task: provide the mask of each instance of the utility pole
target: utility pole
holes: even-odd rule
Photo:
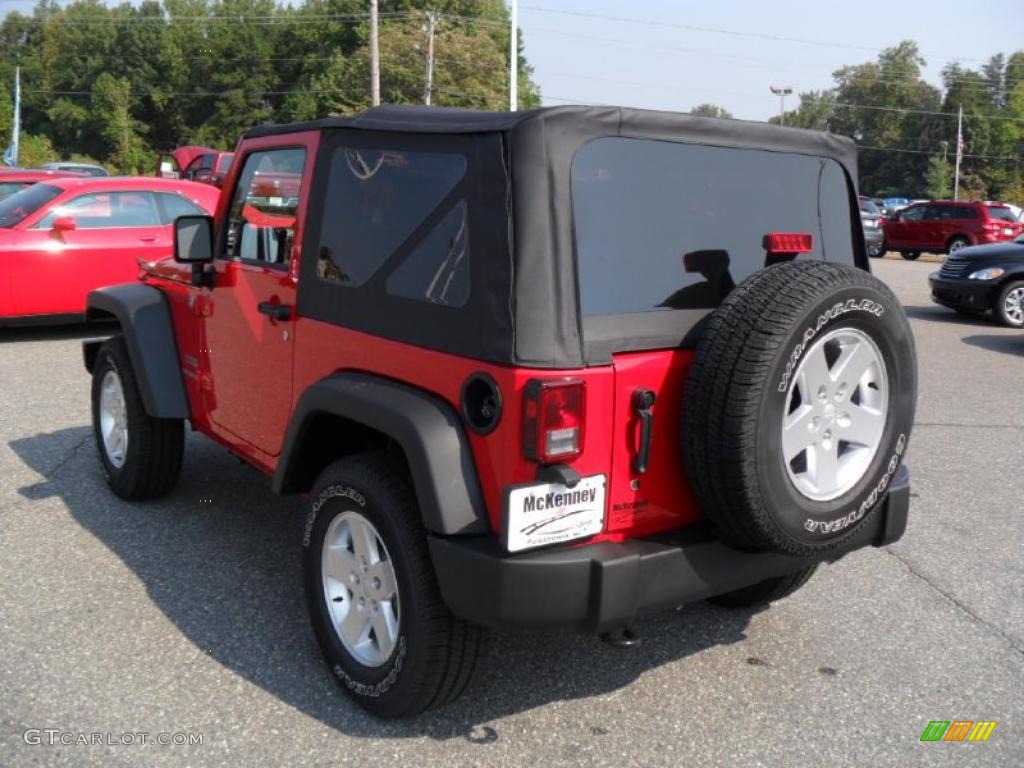
[[[509,79],[510,85],[509,101],[510,107],[510,111],[517,111],[518,105],[517,90],[518,92],[518,5],[517,0],[511,0],[510,44],[509,61],[510,75]]]
[[[792,86],[780,86],[772,85],[769,90],[774,94],[780,96],[780,125],[784,125],[785,101],[785,95],[792,94]]]
[[[378,0],[370,0],[370,45],[371,67],[371,96],[373,106],[379,106],[380,100],[379,43],[378,16]]]
[[[20,135],[21,98],[20,79],[20,66],[16,66],[15,73],[14,100],[14,109],[12,125],[12,132],[11,143],[8,149],[3,153],[3,162],[9,166],[17,166],[18,162]]]
[[[426,56],[426,68],[424,92],[424,101],[425,105],[431,105],[434,63],[434,41],[436,25],[436,14],[430,11],[427,16],[428,20],[427,33],[428,38]]]
[[[964,146],[962,132],[962,104],[958,111],[957,143],[956,154],[954,184],[954,201],[958,200],[959,182],[960,168]]]

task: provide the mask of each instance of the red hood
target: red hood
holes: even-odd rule
[[[179,147],[172,151],[167,153],[173,157],[178,165],[179,169],[183,170],[197,157],[203,154],[217,152],[217,150],[207,147],[190,145],[188,146]]]

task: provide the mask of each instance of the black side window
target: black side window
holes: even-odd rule
[[[976,209],[965,207],[961,207],[957,209],[957,218],[962,219],[968,219],[975,220],[979,218],[979,214]]]
[[[339,147],[331,159],[317,272],[322,280],[352,287],[364,284],[400,249],[461,181],[467,169],[464,155]],[[458,271],[467,269],[464,246],[459,257],[458,216],[449,215],[428,234],[389,281],[388,290],[397,295],[450,304],[459,283]],[[440,294],[432,292],[444,287],[441,283],[448,285]]]
[[[925,216],[926,207],[922,206],[906,208],[900,212],[900,219],[907,221],[921,221]]]
[[[304,149],[290,148],[254,152],[246,156],[230,206],[226,230],[225,257],[285,268],[290,260],[291,250],[306,158]]]
[[[460,200],[452,209],[397,267],[388,278],[386,289],[392,295],[448,306],[460,307],[466,304],[470,291],[469,246],[467,204]]]

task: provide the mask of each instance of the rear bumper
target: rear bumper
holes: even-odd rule
[[[931,297],[934,302],[947,307],[983,310],[991,308],[994,298],[995,286],[992,281],[942,278],[937,272],[929,276],[929,282],[932,292]]]
[[[736,550],[712,538],[705,530],[687,529],[621,543],[604,543],[510,555],[501,550],[495,537],[429,537],[429,546],[442,596],[456,616],[495,627],[556,627],[596,633],[629,623],[641,615],[718,595],[804,568],[818,560],[834,560],[855,549],[871,545],[882,546],[898,540],[905,531],[909,507],[909,472],[901,466],[892,482],[887,500],[848,548],[824,558],[804,558],[768,553],[753,553]]]

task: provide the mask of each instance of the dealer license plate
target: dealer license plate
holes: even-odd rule
[[[502,539],[507,551],[514,552],[587,537],[600,532],[604,526],[606,478],[603,474],[581,478],[573,489],[561,484],[536,484],[514,487],[506,491],[506,497]]]
[[[1006,235],[1011,235],[1014,233],[1014,229],[1009,227],[1005,227],[1004,229],[1003,227],[1003,234]]]

